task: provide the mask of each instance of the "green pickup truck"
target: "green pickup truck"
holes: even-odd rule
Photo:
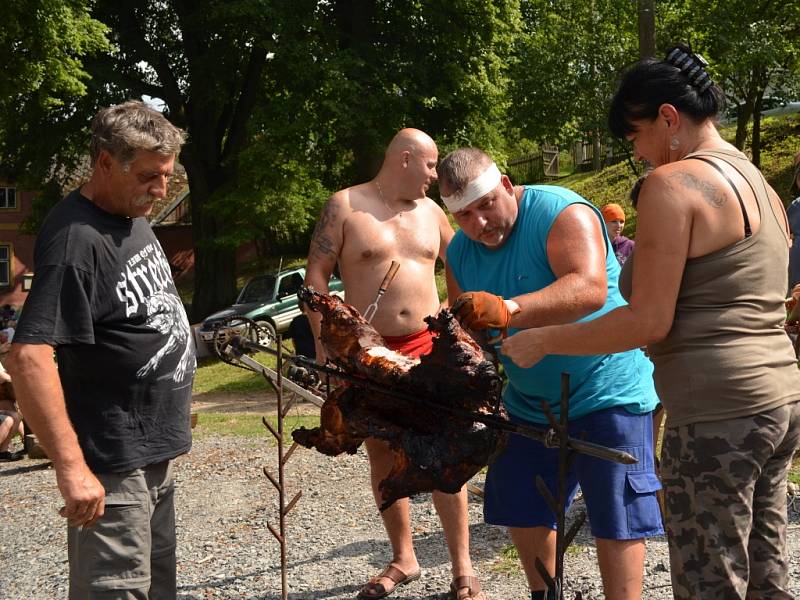
[[[303,284],[305,276],[305,268],[295,268],[280,271],[279,273],[262,275],[251,278],[244,286],[234,304],[207,317],[202,323],[199,330],[200,338],[209,345],[213,344],[213,340],[222,323],[234,316],[242,316],[253,320],[261,327],[262,333],[258,342],[264,345],[273,344],[277,332],[285,332],[294,318],[300,314],[298,303],[297,292]],[[344,298],[343,283],[337,277],[332,277],[329,283],[329,292]],[[223,336],[232,332],[221,330]]]

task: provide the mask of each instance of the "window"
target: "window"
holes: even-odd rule
[[[0,286],[10,286],[11,261],[11,246],[8,244],[0,244]]]
[[[248,282],[240,294],[236,304],[243,304],[255,302],[268,302],[272,300],[275,284],[275,277],[270,274],[265,276],[255,277]]]
[[[279,298],[281,298],[296,294],[303,284],[303,278],[299,273],[295,273],[290,276],[284,277],[281,281],[278,294]]]
[[[12,209],[16,208],[16,188],[12,187],[0,187],[0,209]]]

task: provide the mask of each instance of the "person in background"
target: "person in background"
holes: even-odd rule
[[[5,322],[11,319],[15,319],[16,312],[14,308],[9,304],[4,304],[0,309],[0,321]]]
[[[713,598],[791,600],[786,545],[787,511],[787,476],[800,439],[800,373],[791,343],[784,331],[789,232],[782,201],[747,157],[721,137],[715,124],[725,98],[705,69],[706,62],[682,44],[669,49],[664,60],[642,59],[626,71],[610,106],[609,123],[613,135],[631,141],[635,157],[655,167],[642,186],[637,207],[637,241],[628,303],[592,321],[528,329],[506,339],[502,351],[521,367],[528,367],[551,355],[580,356],[647,346],[655,368],[656,389],[666,411],[666,423],[660,471],[666,494],[666,516],[673,594],[677,600]]]
[[[15,435],[19,435],[24,440],[24,431],[22,421],[22,417],[17,408],[11,378],[4,367],[0,363],[0,462],[15,461],[24,457],[24,450],[10,452],[10,446]]]
[[[292,320],[286,333],[286,337],[292,339],[296,355],[301,355],[314,360],[316,359],[316,352],[314,335],[311,328],[307,314],[306,315],[307,307],[303,301],[299,299],[298,304],[301,314],[296,317]]]
[[[625,223],[625,214],[621,206],[616,203],[608,203],[601,208],[601,213],[616,257],[620,265],[623,265],[634,250],[635,242],[632,240],[622,235]]]
[[[789,271],[788,288],[790,291],[798,284],[800,284],[800,152],[794,156],[794,168],[790,193],[797,196],[787,207],[787,216],[792,238],[792,244],[789,253]]]
[[[13,338],[15,334],[16,323],[17,323],[15,319],[10,319],[6,322],[5,326],[0,332],[6,336],[6,341],[9,343],[13,342]]]

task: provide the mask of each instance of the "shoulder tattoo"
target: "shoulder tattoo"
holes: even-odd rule
[[[693,174],[685,172],[676,172],[669,177],[675,180],[684,187],[698,191],[706,202],[714,208],[719,208],[725,203],[726,197],[719,191],[718,187],[706,181],[699,178]]]
[[[325,204],[312,236],[311,245],[311,252],[319,258],[330,257],[337,254],[331,234],[331,230],[336,223],[338,208],[329,201]]]

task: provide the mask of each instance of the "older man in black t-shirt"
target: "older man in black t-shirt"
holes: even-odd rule
[[[28,422],[52,460],[64,504],[59,513],[67,519],[70,568],[70,600],[89,598],[174,598],[176,594],[175,529],[171,459],[191,449],[190,404],[195,358],[187,317],[174,286],[168,262],[145,217],[151,212],[154,202],[163,195],[185,136],[159,113],[140,102],[129,102],[99,111],[92,123],[91,159],[94,168],[90,181],[57,204],[47,216],[35,245],[35,277],[6,365],[14,380],[18,401]],[[55,348],[59,369],[52,359]]]

